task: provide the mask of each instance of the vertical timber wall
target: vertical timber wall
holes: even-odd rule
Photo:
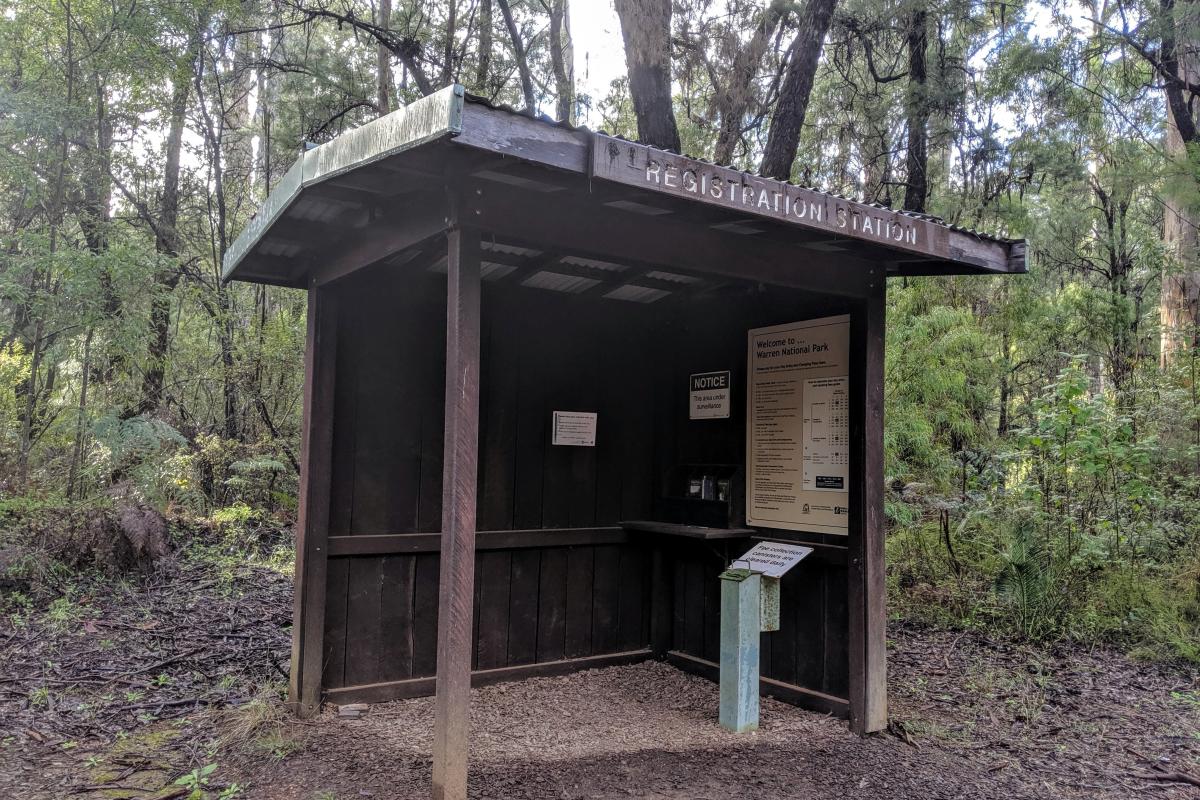
[[[746,331],[750,328],[852,311],[850,302],[777,289],[713,295],[648,306],[518,287],[501,280],[484,282],[481,372],[478,538],[473,669],[494,680],[662,656],[687,669],[714,676],[718,657],[719,571],[753,541],[733,541],[720,550],[701,542],[622,531],[619,520],[654,519],[665,473],[676,463],[743,464],[745,456]],[[444,378],[445,277],[407,267],[366,269],[334,288],[338,308],[323,648],[323,690],[338,701],[375,700],[432,693],[436,656]],[[816,544],[816,553],[784,580],[781,631],[763,635],[764,689],[792,701],[845,714],[848,690],[847,538],[762,530],[765,537]],[[730,420],[688,421],[686,380],[690,372],[732,369],[735,389]],[[553,447],[548,439],[554,409],[598,412],[597,447]],[[662,562],[657,590],[652,576],[656,542]],[[651,631],[658,624],[666,639],[651,649]]]

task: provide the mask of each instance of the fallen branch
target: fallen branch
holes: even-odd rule
[[[1184,783],[1200,787],[1200,777],[1186,772],[1168,770],[1160,765],[1157,761],[1134,749],[1126,747],[1125,751],[1149,764],[1152,771],[1148,773],[1131,771],[1131,775],[1140,779],[1167,782]]]
[[[1162,770],[1149,773],[1135,772],[1129,773],[1133,776],[1145,780],[1150,780],[1164,782],[1171,782],[1184,783],[1200,787],[1200,777],[1187,773],[1176,771],[1170,771]]]

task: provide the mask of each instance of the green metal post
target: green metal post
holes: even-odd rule
[[[759,718],[759,689],[761,576],[746,569],[730,569],[721,574],[720,708],[719,721],[722,727],[735,732],[744,732],[757,729]]]

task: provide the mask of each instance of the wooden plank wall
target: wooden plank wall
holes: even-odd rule
[[[679,308],[658,340],[665,351],[660,354],[656,395],[660,398],[656,416],[656,464],[660,473],[675,463],[745,464],[746,336],[747,329],[850,312],[849,302],[771,288],[767,293],[750,289],[742,294],[699,297]],[[848,617],[845,537],[759,529],[765,537],[818,545],[815,554],[787,575],[781,588],[781,630],[762,635],[762,677],[836,698],[848,698]],[[752,540],[729,542],[720,549],[683,540],[672,546],[672,653],[714,664],[719,661],[719,587],[717,577],[728,560],[753,545]],[[734,389],[730,420],[688,420],[686,385],[690,373],[731,369]],[[820,707],[844,712],[842,707],[817,698]],[[812,698],[781,692],[786,699],[804,702]]]
[[[608,535],[591,543],[565,544],[563,529],[604,528],[624,519],[652,519],[664,474],[675,463],[743,464],[746,329],[849,311],[847,303],[779,290],[715,294],[648,306],[522,288],[502,281],[483,285],[478,529],[484,531],[546,529],[514,547],[481,547],[477,555],[474,670],[493,670],[642,651],[650,645],[653,542],[642,535]],[[334,398],[330,531],[335,547],[329,561],[323,683],[326,691],[408,681],[425,694],[435,669],[438,558],[436,544],[424,536],[406,552],[344,556],[346,537],[435,532],[440,527],[445,277],[430,272],[415,277],[410,266],[404,270],[370,269],[339,286],[338,370]],[[780,683],[843,699],[847,696],[847,581],[844,538],[764,531],[766,535],[827,545],[784,582],[782,630],[763,636],[763,675]],[[708,544],[667,540],[660,575],[671,583],[660,593],[669,651],[702,666],[718,660],[719,571],[749,540],[716,550]],[[735,387],[730,421],[688,421],[686,388],[689,373],[731,368]],[[552,410],[596,411],[599,415],[597,448],[552,447],[549,439]]]
[[[623,318],[607,313],[609,303],[508,286],[485,283],[482,342],[478,529],[482,531],[548,529],[521,547],[481,550],[477,555],[473,669],[486,670],[638,650],[649,644],[649,550],[646,543],[608,535],[606,543],[563,545],[556,530],[614,526],[620,519],[648,517],[653,503],[652,393],[629,391],[635,384],[650,385],[652,358],[644,346],[653,315],[639,307]],[[332,538],[434,532],[439,528],[444,376],[444,277],[432,272],[398,281],[396,272],[371,270],[342,289],[342,307],[354,310],[341,319],[333,432]],[[423,540],[416,553],[334,556],[329,563],[324,679],[326,690],[431,676],[435,668],[438,558],[436,544]],[[552,410],[597,411],[603,431],[595,448],[552,447],[548,435]]]

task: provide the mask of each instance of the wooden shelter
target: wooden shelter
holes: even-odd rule
[[[780,630],[762,636],[762,690],[783,700],[847,717],[856,733],[886,726],[882,436],[885,282],[891,276],[1023,273],[1024,245],[692,159],[492,106],[453,86],[302,154],[226,257],[225,278],[307,288],[309,306],[291,696],[301,716],[314,713],[322,702],[377,701],[435,693],[435,796],[458,797],[465,793],[468,685],[656,658],[714,678],[718,659],[719,572],[758,539],[807,543],[816,552],[783,580]],[[840,316],[849,332],[843,401],[845,475],[832,525],[757,524],[761,474],[751,430],[747,332],[802,320]],[[689,375],[728,371],[725,414],[698,418],[689,412]]]

